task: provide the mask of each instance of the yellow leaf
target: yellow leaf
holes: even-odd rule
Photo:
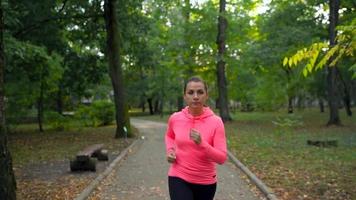
[[[291,67],[293,63],[293,60],[291,59],[289,59],[289,66]]]
[[[283,66],[287,66],[286,65],[288,62],[288,57],[285,57],[283,61]]]

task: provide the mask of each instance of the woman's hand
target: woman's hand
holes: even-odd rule
[[[190,137],[195,143],[199,145],[201,142],[201,137],[199,132],[195,129],[191,129],[190,133]]]
[[[176,156],[174,151],[172,151],[168,153],[167,156],[167,161],[170,163],[174,163],[176,159]]]

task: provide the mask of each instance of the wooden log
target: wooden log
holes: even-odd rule
[[[97,156],[96,156],[99,161],[108,161],[109,160],[108,155],[108,150],[106,149],[102,149],[101,151],[97,153]]]
[[[86,161],[80,161],[76,159],[70,161],[70,167],[71,171],[88,171],[88,170],[92,171],[96,171],[96,160],[92,158],[91,158]]]
[[[337,140],[326,140],[322,141],[318,140],[307,140],[307,144],[310,145],[321,147],[337,147],[338,145],[338,144]]]

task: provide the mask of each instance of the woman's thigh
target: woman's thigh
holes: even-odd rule
[[[216,189],[217,184],[215,183],[216,184],[207,185],[203,185],[193,184],[192,187],[193,192],[194,200],[213,200],[215,195]]]
[[[168,177],[169,192],[171,200],[194,200],[193,195],[191,188],[188,183],[181,179],[177,177]]]

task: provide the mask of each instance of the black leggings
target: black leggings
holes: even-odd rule
[[[214,198],[215,193],[217,184],[216,183],[207,185],[195,184],[189,183],[180,178],[176,177],[172,177],[170,176],[168,177],[169,187],[169,191],[171,200],[213,200]]]

